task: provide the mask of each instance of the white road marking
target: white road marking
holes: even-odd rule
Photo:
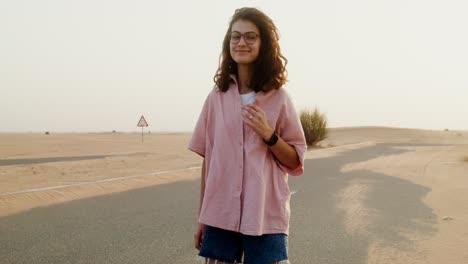
[[[155,176],[168,173],[187,170],[199,169],[202,167],[198,166],[200,167],[191,167],[182,169],[172,170],[166,171],[156,172],[140,175],[127,176],[123,177],[113,178],[99,180],[87,182],[83,182],[72,184],[66,185],[54,186],[43,188],[24,190],[12,192],[0,193],[0,196],[12,195],[17,194],[35,192],[50,190],[65,188],[69,187],[78,186],[97,183],[106,182],[135,178],[147,176]]]

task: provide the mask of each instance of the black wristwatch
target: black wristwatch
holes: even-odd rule
[[[274,131],[274,132],[268,141],[264,139],[263,140],[268,146],[272,146],[276,144],[278,140],[278,137],[276,131]]]

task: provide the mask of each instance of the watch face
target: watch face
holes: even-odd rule
[[[276,144],[278,140],[278,135],[277,137],[276,131],[273,135],[271,140],[269,141],[271,141],[271,145],[275,145]]]

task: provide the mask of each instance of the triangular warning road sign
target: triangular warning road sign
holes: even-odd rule
[[[143,115],[142,115],[137,125],[139,127],[148,127],[148,124],[145,119]]]

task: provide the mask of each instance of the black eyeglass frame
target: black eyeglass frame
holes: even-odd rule
[[[243,33],[241,33],[237,31],[232,31],[230,34],[230,42],[233,44],[237,44],[240,42],[241,38],[244,38],[244,40],[247,44],[251,45],[255,43],[260,35],[255,32],[251,31],[250,31]],[[255,38],[253,41],[249,41],[247,37],[246,39],[246,35],[252,35],[252,33]],[[233,34],[238,34],[239,37],[238,40],[233,40]]]

